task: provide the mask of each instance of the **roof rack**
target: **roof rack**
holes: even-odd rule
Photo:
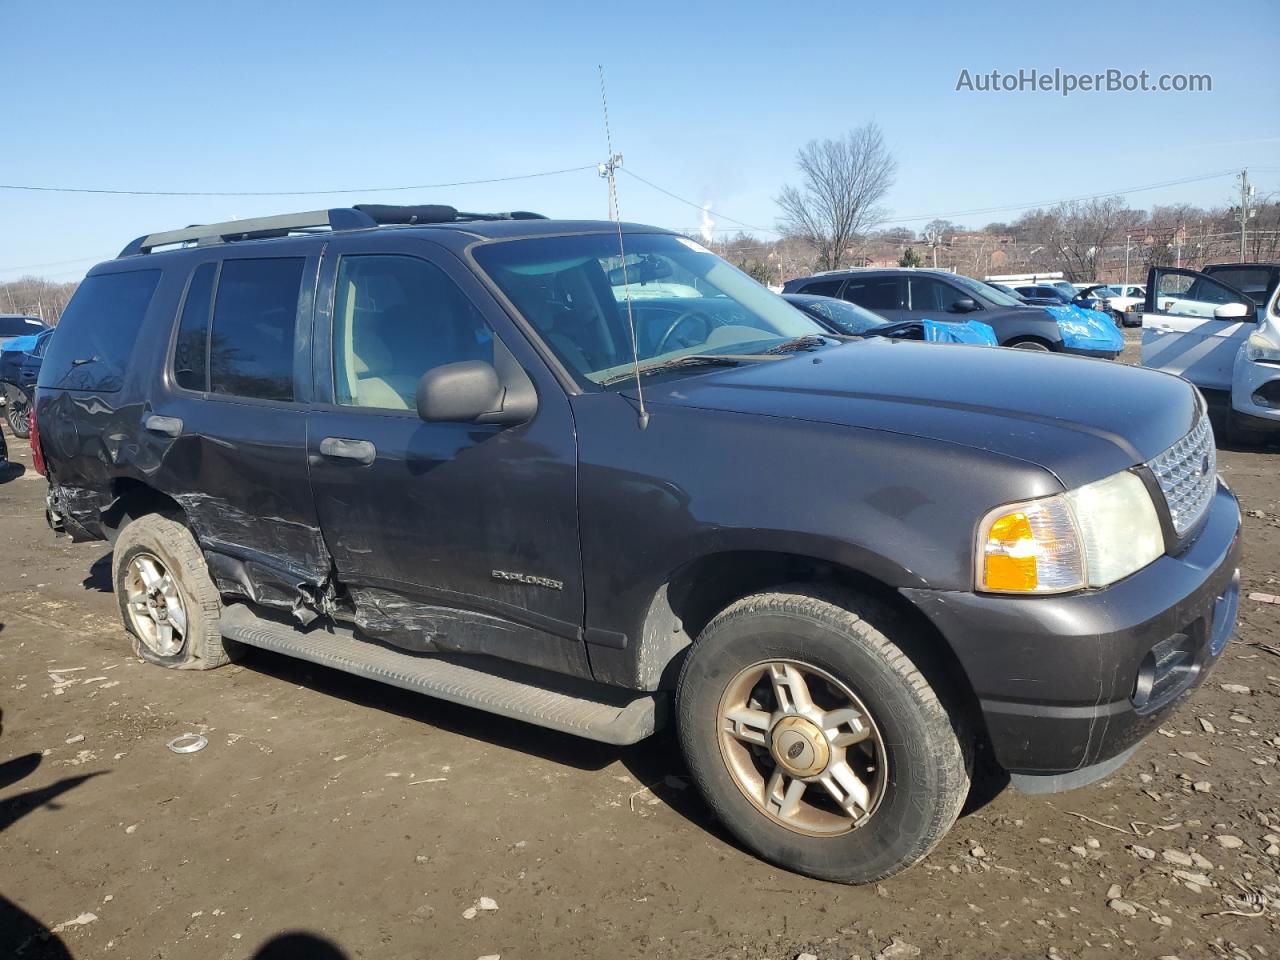
[[[350,207],[245,219],[213,224],[198,225],[146,235],[133,240],[119,254],[120,258],[153,252],[158,247],[193,244],[198,246],[255,239],[263,239],[316,232],[324,228],[334,231],[364,229],[385,225],[414,225],[477,221],[546,219],[543,215],[526,211],[495,213],[461,212],[448,205],[390,205],[363,204]]]

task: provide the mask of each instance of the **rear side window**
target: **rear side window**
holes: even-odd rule
[[[207,263],[199,266],[193,273],[184,302],[174,352],[173,371],[176,385],[189,390],[203,392],[208,390],[208,340],[209,322],[217,263]]]
[[[850,279],[846,285],[842,295],[844,299],[871,310],[892,310],[901,309],[901,285],[899,279],[895,277],[886,278]]]
[[[209,346],[210,392],[249,398],[288,401],[294,400],[293,364],[295,331],[300,287],[304,266],[304,258],[224,260],[218,282]]]
[[[82,282],[64,312],[49,345],[38,381],[39,387],[108,392],[119,391],[144,317],[161,277],[160,269],[97,275]]]

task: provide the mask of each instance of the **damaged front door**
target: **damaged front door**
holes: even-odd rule
[[[376,236],[336,238],[327,249],[317,301],[315,381],[317,396],[308,418],[308,462],[321,526],[341,584],[353,603],[357,625],[366,633],[412,649],[484,653],[572,674],[589,675],[581,634],[583,605],[577,525],[575,436],[566,397],[537,363],[492,298],[449,253],[422,239]],[[490,364],[508,349],[537,384],[538,408],[530,421],[516,425],[422,421],[416,411],[415,394],[422,373],[446,364],[477,360]]]

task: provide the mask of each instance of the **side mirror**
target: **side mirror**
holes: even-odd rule
[[[1253,312],[1252,308],[1245,304],[1239,303],[1231,303],[1216,307],[1213,314],[1215,319],[1222,320],[1235,320],[1244,319],[1250,317]]]
[[[473,422],[484,415],[500,411],[503,393],[496,369],[491,365],[482,361],[465,361],[440,366],[426,372],[420,379],[416,393],[416,405],[419,416],[426,422]]]
[[[535,415],[538,406],[536,389],[526,373],[502,343],[495,343],[495,365],[480,361],[466,361],[443,365],[426,372],[420,379],[415,396],[417,411],[421,419],[427,422],[471,422],[510,425],[527,422]]]
[[[978,305],[975,300],[968,298],[960,298],[952,303],[949,308],[950,312],[963,313],[973,312],[979,309]]]

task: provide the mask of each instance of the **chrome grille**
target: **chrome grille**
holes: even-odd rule
[[[1202,413],[1196,426],[1183,438],[1146,464],[1152,471],[1163,493],[1170,512],[1174,528],[1179,537],[1184,536],[1202,516],[1211,501],[1216,485],[1216,447],[1213,433],[1208,417]]]

